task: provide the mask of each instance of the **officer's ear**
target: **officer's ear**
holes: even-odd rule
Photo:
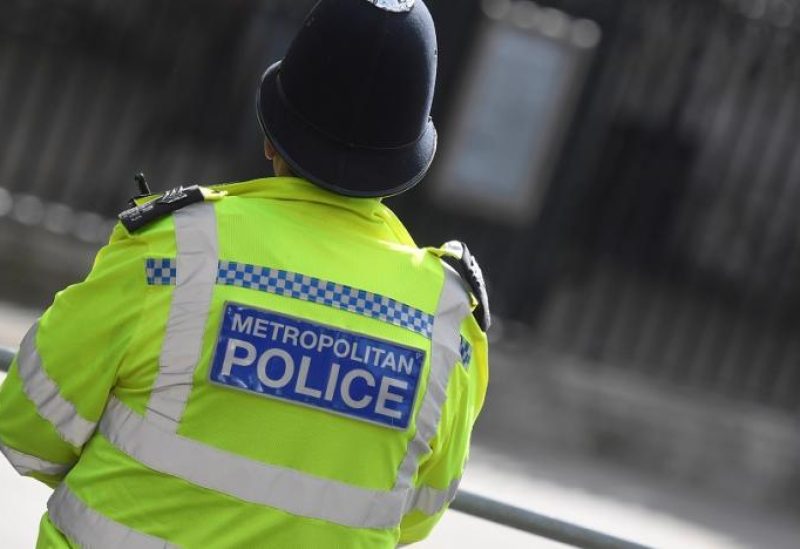
[[[277,151],[269,139],[265,137],[264,142],[264,152],[265,156],[268,161],[273,161],[277,153]]]

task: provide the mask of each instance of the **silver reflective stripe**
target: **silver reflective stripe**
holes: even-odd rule
[[[108,518],[90,508],[71,492],[66,483],[61,483],[49,500],[47,505],[49,518],[58,529],[74,542],[84,548],[91,549],[95,548],[100,549],[114,548],[127,549],[163,549],[176,547],[163,540],[134,530]]]
[[[24,392],[33,403],[39,415],[51,423],[62,438],[74,446],[81,447],[92,435],[96,427],[96,423],[88,421],[79,415],[74,405],[62,397],[56,384],[47,374],[44,370],[41,358],[36,348],[37,322],[27,333],[21,344],[17,359],[19,374],[22,380]]]
[[[204,203],[190,206],[177,211],[174,215],[175,232],[177,249],[177,283],[173,293],[164,342],[159,361],[160,369],[148,405],[147,418],[162,428],[175,432],[192,389],[193,375],[201,354],[204,331],[209,314],[213,291],[218,272],[218,243],[216,219],[213,204]]]
[[[469,296],[463,286],[460,276],[449,267],[444,265],[445,279],[434,322],[432,340],[430,373],[426,393],[416,420],[416,432],[408,447],[406,455],[399,469],[394,491],[410,491],[420,458],[431,451],[429,441],[434,438],[437,432],[443,406],[447,396],[447,389],[453,368],[460,359],[460,325],[470,312]]]
[[[256,461],[162,430],[131,410],[119,400],[112,397],[98,429],[115,447],[144,465],[159,472],[178,477],[191,483],[254,503],[273,507],[300,516],[325,520],[346,526],[378,529],[393,528],[399,523],[407,497],[407,492],[371,490]]]
[[[71,468],[73,464],[60,464],[54,463],[32,456],[20,452],[0,443],[0,451],[8,460],[17,472],[22,475],[28,475],[32,473],[37,473],[45,475],[61,477],[67,473]]]
[[[407,507],[407,511],[416,510],[430,516],[435,515],[446,507],[454,498],[458,490],[460,483],[460,478],[454,480],[446,490],[440,490],[425,486],[419,487],[410,499]]]
[[[276,508],[298,516],[329,521],[340,525],[358,528],[386,529],[397,527],[409,505],[420,505],[427,509],[451,495],[440,496],[430,488],[415,492],[411,487],[419,459],[430,450],[428,443],[436,434],[451,372],[459,359],[461,321],[470,313],[468,296],[457,274],[449,269],[445,269],[445,280],[433,328],[430,371],[427,388],[417,419],[417,430],[404,458],[395,487],[390,490],[371,490],[252,460],[176,434],[173,426],[166,430],[152,420],[152,406],[145,418],[137,414],[116,398],[111,397],[98,429],[116,448],[153,470],[180,478],[193,484],[238,498],[244,501]]]

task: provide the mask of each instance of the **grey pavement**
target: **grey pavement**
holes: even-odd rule
[[[751,547],[779,548],[796,546],[800,535],[800,523],[792,516],[773,516],[755,509],[630,471],[600,463],[583,456],[547,452],[528,441],[513,440],[513,434],[497,421],[499,417],[491,411],[494,407],[507,405],[504,390],[491,392],[484,420],[477,430],[469,466],[462,484],[463,488],[498,500],[654,547],[686,547],[708,549]],[[17,477],[8,464],[0,458],[0,547],[33,547],[40,518],[50,489],[31,480]],[[455,512],[448,512],[430,538],[414,547],[425,549],[443,548],[468,549],[496,546],[510,549],[562,547],[557,544]],[[0,345],[16,346],[37,315],[36,311],[0,305]],[[502,364],[497,364],[496,388],[503,388]]]

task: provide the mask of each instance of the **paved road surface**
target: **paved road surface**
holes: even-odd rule
[[[463,482],[464,488],[499,500],[655,547],[705,549],[730,549],[744,547],[772,548],[797,547],[800,536],[800,521],[759,513],[717,498],[698,494],[620,469],[609,469],[579,456],[545,456],[524,448],[518,452],[525,460],[497,454],[478,440],[473,449],[471,461]],[[17,477],[6,462],[0,457],[0,548],[20,548],[33,547],[39,519],[44,509],[49,490],[35,481]],[[454,512],[448,512],[430,539],[415,546],[422,549],[553,548],[563,546]],[[0,345],[17,346],[27,328],[36,318],[36,313],[0,304]]]

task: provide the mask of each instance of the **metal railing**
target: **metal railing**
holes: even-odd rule
[[[530,533],[540,537],[578,547],[590,549],[641,549],[645,546],[582,527],[563,521],[504,503],[466,491],[460,490],[449,508],[457,511],[501,525]]]
[[[590,549],[642,549],[644,546],[543,515],[462,490],[457,495],[450,508],[454,510],[504,526],[527,532],[540,537],[575,546]],[[0,372],[7,372],[13,360],[15,354],[12,350],[0,347]]]

